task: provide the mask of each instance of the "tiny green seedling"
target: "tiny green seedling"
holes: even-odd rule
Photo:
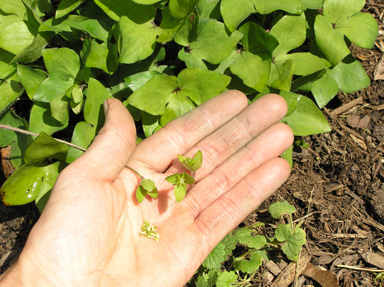
[[[141,227],[141,232],[139,232],[139,234],[155,240],[158,242],[159,242],[160,236],[156,231],[157,227],[156,226],[152,226],[148,221],[144,219],[143,225]]]
[[[191,158],[185,157],[181,155],[178,155],[178,158],[180,162],[183,166],[184,167],[193,174],[202,166],[202,162],[203,158],[202,156],[202,152],[200,150]]]
[[[174,186],[174,192],[176,199],[177,202],[180,202],[186,195],[187,188],[187,184],[193,184],[195,181],[193,177],[187,173],[183,173],[181,174],[174,174],[165,178],[165,180],[173,184]]]
[[[154,198],[158,198],[158,191],[155,185],[154,181],[153,181],[149,179],[142,179],[139,186],[137,187],[136,192],[136,197],[140,204],[144,199],[147,194],[148,195]]]

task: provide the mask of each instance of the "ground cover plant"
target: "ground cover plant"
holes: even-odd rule
[[[173,119],[226,89],[239,89],[248,95],[251,101],[271,91],[281,94],[289,103],[289,112],[284,120],[292,129],[297,137],[330,131],[330,126],[319,109],[326,105],[339,91],[352,92],[369,85],[369,80],[360,64],[350,54],[348,47],[351,43],[364,48],[372,48],[377,34],[377,24],[369,14],[360,13],[365,1],[260,1],[252,0],[239,4],[235,1],[186,1],[181,7],[178,1],[60,1],[6,1],[1,2],[0,63],[0,124],[17,127],[38,135],[24,134],[4,130],[0,131],[0,146],[12,145],[11,160],[16,170],[2,186],[3,200],[8,205],[17,205],[35,201],[41,211],[47,199],[56,177],[62,168],[82,154],[81,150],[56,141],[50,136],[63,139],[85,150],[103,123],[102,103],[105,98],[114,97],[121,99],[133,115],[139,128],[139,138],[147,137]],[[20,104],[31,106],[30,114],[19,115],[15,112]],[[291,156],[289,151],[284,156],[289,160]]]

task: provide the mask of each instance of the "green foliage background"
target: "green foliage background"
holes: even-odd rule
[[[115,97],[123,101],[137,122],[139,140],[149,136],[167,123],[227,89],[239,89],[249,97],[250,102],[270,92],[278,93],[286,99],[290,109],[283,121],[289,125],[296,136],[327,132],[330,126],[320,110],[340,91],[353,92],[369,85],[369,79],[362,67],[350,54],[349,44],[370,49],[374,44],[379,29],[372,15],[360,12],[365,4],[365,0],[183,0],[1,0],[0,7],[0,124],[13,126],[36,133],[38,137],[0,129],[0,146],[12,145],[11,160],[17,171],[2,185],[3,202],[12,205],[24,204],[35,200],[39,208],[43,208],[56,177],[62,168],[80,156],[82,151],[58,142],[50,137],[55,134],[83,148],[87,148],[103,124],[102,104],[105,99]],[[31,106],[30,112],[22,118],[13,109],[19,102]],[[289,150],[284,156],[290,161],[291,155]]]

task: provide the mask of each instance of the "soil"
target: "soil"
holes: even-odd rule
[[[294,149],[294,162],[290,178],[277,192],[244,221],[245,225],[253,224],[265,217],[268,205],[276,201],[286,200],[296,207],[297,211],[294,215],[294,220],[301,221],[307,235],[307,242],[303,249],[300,260],[307,260],[304,267],[305,271],[284,283],[275,283],[275,287],[294,286],[320,286],[324,287],[343,286],[347,287],[370,286],[380,286],[375,277],[379,272],[366,271],[384,269],[384,84],[384,26],[383,22],[384,12],[384,0],[368,0],[364,10],[375,16],[381,31],[373,49],[369,50],[352,47],[352,53],[362,64],[372,81],[368,88],[352,94],[339,93],[323,110],[332,126],[332,132],[302,138],[308,147]],[[4,272],[17,257],[22,249],[31,228],[38,218],[38,212],[33,204],[19,207],[6,207],[0,203],[0,274]],[[272,270],[271,264],[264,265],[251,281],[251,286],[268,286],[284,275],[284,268],[289,262],[277,253],[275,262],[280,271]],[[273,225],[268,223],[263,231],[268,233]],[[3,172],[0,172],[0,184],[4,181]],[[339,283],[331,283],[335,278]],[[342,268],[337,265],[347,266]],[[316,277],[315,272],[320,272]]]

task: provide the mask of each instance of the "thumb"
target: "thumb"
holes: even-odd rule
[[[134,122],[126,107],[118,100],[113,98],[110,98],[104,102],[106,117],[105,124],[93,141],[93,142],[84,154],[72,164],[78,167],[81,172],[99,176],[112,181],[115,180],[127,163],[131,156],[136,146],[136,131]]]

